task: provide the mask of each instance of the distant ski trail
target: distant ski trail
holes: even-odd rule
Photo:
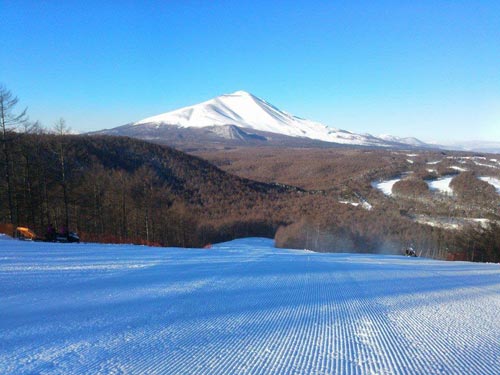
[[[130,246],[36,244],[7,241],[0,242],[0,374],[137,374],[383,374],[500,374],[500,265],[447,262],[392,256],[352,254],[320,254],[303,251],[274,249],[270,240],[244,239],[214,246],[212,250],[164,249]]]

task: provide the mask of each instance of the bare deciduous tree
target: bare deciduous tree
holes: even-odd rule
[[[12,178],[11,165],[12,159],[9,144],[10,139],[9,132],[15,131],[18,127],[27,122],[26,108],[19,113],[15,113],[15,108],[18,103],[18,98],[13,95],[5,86],[0,85],[0,119],[1,137],[0,139],[2,146],[5,179],[7,186],[8,214],[8,218],[10,222],[18,221],[14,217],[14,208]]]
[[[63,192],[63,199],[65,218],[64,226],[67,230],[69,227],[69,197],[67,180],[66,171],[66,154],[65,135],[69,134],[71,130],[62,117],[54,124],[54,130],[57,136],[58,134],[57,151],[58,156],[60,171],[61,185]]]

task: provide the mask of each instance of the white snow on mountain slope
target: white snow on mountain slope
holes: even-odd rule
[[[404,144],[411,146],[424,147],[428,146],[426,143],[416,138],[412,137],[400,137],[384,134],[377,137],[386,141]]]
[[[368,254],[325,254],[274,248],[272,239],[243,239],[213,246],[211,250],[142,247],[132,245],[64,244],[11,241],[0,241],[0,374],[221,374],[499,374],[500,310],[500,269],[498,264],[435,261],[430,259]]]
[[[362,135],[343,130],[331,128],[319,123],[294,116],[277,108],[271,104],[245,91],[236,91],[236,92],[219,96],[205,102],[147,118],[134,123],[135,126],[156,124],[158,126],[167,125],[185,128],[193,127],[198,128],[213,126],[235,125],[242,128],[285,135],[287,136],[308,138],[322,141],[346,144],[365,145],[388,146],[392,141],[386,141],[367,134]]]

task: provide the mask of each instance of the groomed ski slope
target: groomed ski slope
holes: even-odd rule
[[[244,239],[218,245],[209,250],[153,248],[136,246],[85,244],[47,244],[0,240],[0,374],[415,374],[500,374],[500,265],[437,261],[399,256],[344,254],[321,254],[304,251],[274,249],[272,241],[265,239]]]

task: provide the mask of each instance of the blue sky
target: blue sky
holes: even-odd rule
[[[62,116],[75,131],[87,131],[113,127],[239,90],[246,90],[293,114],[351,131],[418,137],[425,140],[500,140],[500,1],[278,1],[208,1],[30,1],[0,0],[0,28],[2,56],[0,60],[0,81],[18,96],[32,118],[49,127]]]

